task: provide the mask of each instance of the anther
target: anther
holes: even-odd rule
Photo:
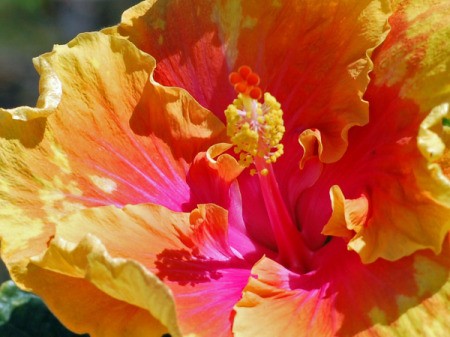
[[[283,145],[280,143],[285,131],[281,107],[274,97],[268,93],[263,94],[261,88],[257,87],[260,81],[260,77],[247,66],[241,66],[238,71],[230,74],[229,79],[238,95],[232,104],[228,106],[225,112],[227,123],[227,133],[231,140],[235,145],[235,153],[239,155],[239,160],[240,164],[247,167],[254,163],[257,170],[253,169],[249,172],[252,174],[258,173],[262,175],[267,175],[270,165],[275,162],[283,153]],[[264,97],[264,103],[259,103],[261,97]]]

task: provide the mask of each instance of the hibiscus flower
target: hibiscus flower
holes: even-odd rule
[[[18,286],[40,295],[58,318],[72,331],[97,336],[274,336],[444,336],[449,333],[450,215],[449,130],[450,4],[446,1],[389,1],[379,0],[305,1],[214,1],[196,2],[174,1],[145,1],[125,12],[120,25],[99,32],[83,34],[33,61],[41,77],[41,94],[36,108],[24,107],[0,111],[0,228],[2,256]]]

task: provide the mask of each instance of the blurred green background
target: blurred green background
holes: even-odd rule
[[[65,44],[81,32],[93,31],[119,23],[122,11],[139,2],[139,0],[0,0],[0,107],[9,108],[24,105],[34,106],[38,97],[38,84],[39,78],[32,64],[32,58],[46,52],[51,51],[54,44]],[[0,265],[0,283],[8,277],[4,268]]]
[[[21,105],[34,105],[38,96],[38,78],[32,64],[31,59],[47,51],[51,51],[54,44],[65,44],[81,32],[97,30],[118,23],[124,10],[139,2],[138,0],[0,0],[0,106],[9,108]]]

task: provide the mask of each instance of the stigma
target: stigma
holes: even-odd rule
[[[275,163],[279,157],[283,154],[283,145],[281,143],[285,130],[283,118],[283,113],[280,103],[269,93],[263,93],[259,86],[260,80],[259,76],[255,73],[247,66],[241,66],[237,72],[230,73],[229,80],[238,94],[236,99],[229,105],[225,111],[227,123],[227,133],[235,147],[234,152],[239,155],[239,163],[245,167],[255,164],[255,168],[249,170],[252,175],[258,173],[263,175],[267,175],[270,168],[270,164]],[[263,102],[259,101],[263,98]]]

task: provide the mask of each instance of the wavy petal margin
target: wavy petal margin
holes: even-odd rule
[[[398,3],[395,14],[390,18],[391,31],[383,45],[375,52],[373,80],[365,96],[371,105],[371,122],[368,126],[354,132],[351,139],[352,145],[341,161],[349,163],[327,168],[338,172],[353,172],[349,178],[340,176],[341,180],[335,179],[331,192],[333,213],[322,234],[343,236],[349,240],[349,248],[358,252],[364,262],[369,263],[380,257],[392,261],[411,254],[417,250],[431,249],[437,254],[441,251],[442,243],[450,229],[450,187],[448,137],[448,109],[450,98],[450,74],[447,70],[450,66],[450,44],[446,38],[450,33],[450,3],[446,1],[435,1],[426,4],[421,1],[410,0]],[[351,210],[347,207],[362,195],[368,201]],[[360,220],[359,225],[355,228],[349,213]]]
[[[45,299],[58,317],[73,331],[95,333],[99,336],[110,336],[104,331],[110,331],[111,336],[119,336],[122,330],[134,328],[121,321],[126,327],[110,325],[104,311],[95,323],[83,315],[78,318],[70,308],[77,307],[82,312],[91,312],[108,296],[126,303],[122,313],[127,318],[139,308],[151,314],[150,325],[155,320],[168,329],[172,336],[179,336],[179,330],[185,335],[230,337],[233,311],[233,307],[240,298],[250,275],[251,264],[238,254],[228,239],[228,211],[213,204],[201,205],[190,213],[174,212],[161,206],[152,204],[130,205],[122,209],[111,206],[86,209],[60,219],[56,234],[44,256],[33,260],[25,276],[25,285]],[[85,299],[86,294],[61,296],[67,290],[66,279],[88,289],[94,287],[99,290]],[[38,265],[40,269],[34,269],[33,265]],[[205,319],[205,311],[210,313]]]
[[[46,117],[55,111],[61,99],[62,93],[62,87],[61,82],[45,58],[34,58],[33,61],[35,67],[40,76],[39,90],[41,94],[40,95],[36,107],[32,107],[24,106],[12,109],[6,109],[0,108],[0,115],[2,119],[5,118],[2,114],[8,114],[15,120],[27,121],[36,118]]]
[[[389,20],[392,30],[377,55],[375,61],[375,85],[379,87],[386,86],[390,87],[401,86],[399,98],[416,102],[423,114],[428,114],[431,109],[442,103],[449,100],[450,86],[448,71],[450,67],[450,44],[448,44],[450,7],[449,1],[443,0],[421,1],[417,0],[405,0],[401,1],[394,1],[395,13]]]
[[[241,2],[232,0],[191,3],[176,1],[145,1],[126,11],[119,26],[107,29],[105,33],[126,37],[142,50],[154,56],[159,61],[154,77],[162,84],[185,88],[202,104],[223,120],[223,111],[234,98],[234,94],[228,83],[228,74],[240,65],[247,64],[260,74],[263,88],[276,96],[283,106],[287,131],[297,137],[304,129],[318,129],[321,135],[317,140],[323,148],[318,154],[308,131],[300,136],[300,142],[305,149],[304,161],[312,155],[319,155],[324,162],[333,162],[339,159],[346,150],[348,129],[356,125],[365,125],[368,120],[368,107],[362,96],[369,81],[368,74],[372,67],[369,57],[373,49],[384,39],[387,28],[386,21],[390,11],[389,2],[368,0],[361,1],[347,0],[337,2],[315,1],[273,1],[263,4],[256,0]]]
[[[191,202],[186,173],[198,152],[204,151],[224,137],[224,126],[215,116],[200,106],[184,89],[164,87],[154,82],[152,76],[156,61],[127,41],[100,33],[88,33],[80,35],[66,45],[55,46],[54,51],[40,56],[35,62],[42,74],[40,100],[47,113],[40,112],[39,108],[22,108],[36,112],[20,118],[9,113],[0,112],[0,236],[2,240],[2,256],[19,285],[21,270],[28,257],[36,255],[45,249],[47,241],[54,233],[54,227],[60,217],[84,208],[111,204],[119,206],[144,202],[157,202],[178,211]]]
[[[369,265],[363,265],[356,253],[348,252],[343,241],[334,240],[315,257],[312,267],[315,271],[302,275],[291,272],[272,260],[263,257],[252,269],[252,277],[244,290],[243,299],[235,306],[236,314],[233,329],[235,337],[268,337],[275,336],[298,337],[320,336],[324,337],[341,336],[376,337],[409,336],[422,336],[426,337],[445,336],[450,330],[450,312],[448,308],[450,293],[450,240],[445,241],[442,254],[437,256],[430,252],[420,252],[394,262],[380,260]],[[266,323],[269,316],[271,323]]]
[[[175,305],[170,291],[159,279],[136,262],[132,260],[111,257],[100,240],[92,235],[88,235],[77,244],[70,243],[61,238],[53,239],[47,251],[41,257],[33,258],[29,266],[25,281],[35,293],[43,297],[47,305],[66,326],[77,333],[89,333],[91,337],[148,336],[158,337],[168,332],[173,336],[181,336],[176,321]]]

